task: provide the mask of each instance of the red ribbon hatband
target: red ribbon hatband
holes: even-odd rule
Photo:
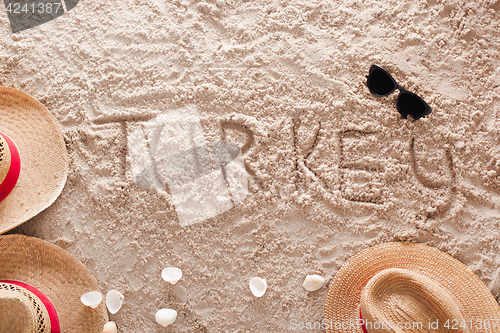
[[[10,150],[11,160],[8,172],[5,178],[0,185],[0,202],[4,200],[8,196],[15,186],[18,180],[20,174],[21,164],[21,160],[19,151],[14,143],[6,134],[0,133],[0,134],[8,144]]]
[[[59,321],[56,310],[54,306],[50,300],[40,291],[31,285],[20,282],[19,281],[3,280],[1,283],[11,284],[16,285],[25,289],[31,292],[37,296],[41,300],[48,312],[50,320],[51,326],[51,333],[60,333],[60,326]]]

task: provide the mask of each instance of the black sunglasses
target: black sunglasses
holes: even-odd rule
[[[431,113],[431,107],[420,97],[416,94],[402,88],[387,71],[376,65],[372,65],[370,69],[369,74],[367,77],[367,85],[371,93],[379,97],[384,97],[393,93],[396,89],[400,91],[396,101],[396,107],[398,112],[405,118],[409,115],[416,120]]]

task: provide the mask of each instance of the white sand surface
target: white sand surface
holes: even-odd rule
[[[0,9],[0,85],[21,89],[43,102],[60,123],[70,157],[70,174],[64,191],[52,207],[13,231],[38,237],[63,247],[86,265],[106,292],[115,288],[125,296],[125,303],[117,315],[110,315],[121,332],[298,332],[290,322],[321,322],[328,284],[346,260],[362,249],[388,241],[407,240],[435,246],[467,264],[499,296],[500,286],[500,0],[339,1],[140,0],[82,0],[71,12],[43,25],[13,35],[5,11]],[[181,225],[170,188],[145,189],[137,185],[134,165],[142,161],[130,133],[167,113],[188,107],[197,109],[205,142],[225,141],[239,144],[248,178],[248,193],[241,202],[232,198],[226,211],[197,223]],[[381,99],[367,90],[365,76],[373,63],[387,69],[402,86],[420,95],[434,108],[431,115],[415,122],[401,117],[395,107],[396,94]],[[155,312],[162,307],[178,310],[177,322],[165,329],[154,322]],[[308,293],[300,286],[307,274],[319,274],[327,279],[327,285],[318,291]],[[266,278],[269,286],[265,296],[255,299],[247,285],[253,276]],[[170,266],[182,268],[184,277],[174,286],[161,279],[161,269]]]

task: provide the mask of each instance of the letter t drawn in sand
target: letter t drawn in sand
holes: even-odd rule
[[[248,193],[247,182],[247,176],[240,148],[236,144],[225,142],[206,142],[199,118],[196,110],[193,106],[189,106],[162,114],[154,119],[143,123],[130,132],[128,137],[129,155],[131,163],[132,172],[138,186],[145,189],[166,190],[167,184],[180,224],[184,226],[200,222],[223,213],[243,201]]]

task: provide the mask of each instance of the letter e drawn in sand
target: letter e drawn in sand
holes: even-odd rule
[[[382,204],[382,191],[383,175],[384,169],[380,162],[377,146],[383,144],[378,142],[375,133],[352,130],[348,130],[340,133],[340,162],[339,167],[341,175],[341,192],[343,197],[348,200],[353,201],[377,204]]]
[[[167,185],[172,197],[172,201],[181,225],[185,226],[200,222],[223,213],[243,201],[248,193],[247,182],[247,175],[240,148],[237,144],[226,142],[206,142],[199,118],[196,109],[191,106],[165,113],[136,127],[129,134],[129,154],[132,172],[138,186],[145,189],[167,190]]]

